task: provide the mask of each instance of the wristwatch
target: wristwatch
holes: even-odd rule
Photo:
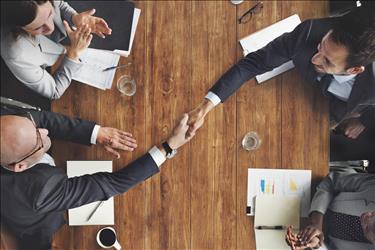
[[[163,141],[162,146],[166,152],[166,157],[169,159],[173,158],[177,153],[177,150],[176,149],[172,149],[169,145],[168,142],[164,142]]]

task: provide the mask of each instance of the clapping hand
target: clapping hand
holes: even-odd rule
[[[102,18],[96,17],[92,15],[94,15],[96,11],[95,9],[92,9],[72,16],[72,20],[75,26],[78,28],[84,25],[88,25],[92,32],[102,38],[105,38],[105,35],[110,35],[112,31],[108,26],[108,25],[104,19]]]
[[[115,150],[133,151],[137,146],[136,141],[133,137],[131,133],[125,132],[121,130],[115,128],[105,127],[100,127],[97,137],[97,142],[105,148],[105,150],[111,153],[118,158],[120,158],[120,153]]]

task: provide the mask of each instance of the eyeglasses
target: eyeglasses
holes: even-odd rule
[[[239,24],[243,24],[248,22],[254,14],[258,14],[263,8],[263,2],[258,2],[252,7],[248,10],[239,18],[238,19]]]
[[[30,112],[27,112],[27,117],[33,124],[36,130],[37,138],[36,146],[34,150],[32,150],[32,152],[28,154],[20,160],[15,162],[9,165],[16,164],[23,161],[31,156],[44,147],[43,142],[39,129],[38,129],[34,120]],[[41,145],[39,146],[38,147],[39,142],[39,140]]]

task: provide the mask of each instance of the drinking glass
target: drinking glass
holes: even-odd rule
[[[242,141],[242,146],[245,150],[252,151],[250,150],[255,150],[260,147],[261,141],[261,140],[256,132],[250,131],[252,132],[247,133],[244,137]]]
[[[135,79],[130,76],[132,75],[123,75],[118,79],[117,84],[117,89],[123,94],[127,96],[133,96],[136,92],[136,84]]]

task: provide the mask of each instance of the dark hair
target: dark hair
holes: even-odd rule
[[[53,1],[49,0],[30,0],[28,1],[1,1],[1,16],[2,28],[6,28],[6,29],[11,31],[16,37],[25,32],[20,28],[31,23],[35,19],[37,12],[37,6],[45,4],[46,2],[50,2],[53,6]]]
[[[349,51],[349,53],[346,64],[347,68],[359,66],[365,66],[375,61],[375,7],[371,3],[365,6],[356,8],[347,14],[341,17],[338,17],[333,26],[332,32],[329,37],[336,43],[345,46]]]

